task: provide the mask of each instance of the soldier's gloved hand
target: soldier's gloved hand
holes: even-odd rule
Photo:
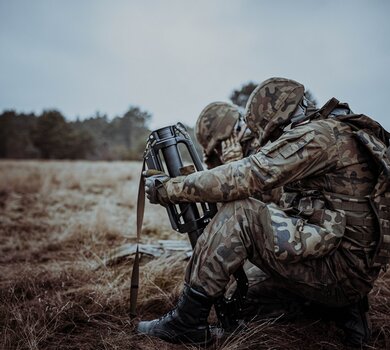
[[[156,170],[149,169],[143,172],[143,176],[145,177],[145,192],[151,204],[158,204],[165,205],[170,203],[169,201],[168,194],[165,187],[166,182],[170,180],[170,177],[163,172]]]
[[[243,158],[243,152],[242,147],[240,143],[234,134],[227,139],[222,141],[221,144],[221,161],[225,164],[234,161],[239,160]]]

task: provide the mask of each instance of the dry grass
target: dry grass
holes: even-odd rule
[[[135,241],[135,208],[140,162],[64,162],[2,161],[0,168],[0,349],[195,349],[195,347],[169,344],[135,334],[133,324],[128,318],[131,259],[114,266],[97,268],[109,250],[122,244]],[[260,323],[251,323],[243,332],[215,341],[210,350],[255,349],[340,349],[339,337],[340,332],[331,325],[315,320],[303,320],[297,323],[281,323],[274,320],[270,320]],[[164,257],[152,260],[143,256],[138,312],[141,318],[147,319],[159,316],[175,303],[180,291],[185,262],[178,256]],[[378,281],[370,297],[372,303],[371,314],[374,332],[370,349],[380,349],[387,348],[390,334],[389,303],[390,292],[388,273]],[[164,210],[160,207],[147,205],[143,240],[152,242],[157,239],[179,238],[171,229]]]

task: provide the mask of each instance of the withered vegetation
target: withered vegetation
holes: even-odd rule
[[[135,322],[129,319],[129,295],[132,258],[126,259],[112,266],[104,266],[103,261],[111,249],[130,242],[135,242],[136,199],[139,175],[141,164],[136,162],[64,162],[2,161],[0,168],[0,349],[197,349],[191,346],[167,344],[159,340],[137,335],[134,331]],[[208,349],[339,349],[344,347],[340,344],[341,333],[333,325],[319,320],[305,319],[289,323],[271,319],[250,324],[241,332],[218,340]],[[142,257],[138,312],[140,318],[149,319],[159,316],[174,305],[180,292],[186,262],[180,252],[175,255],[156,258]],[[381,276],[370,296],[371,306],[370,314],[373,325],[373,335],[369,349],[379,349],[388,348],[390,338],[389,273]],[[164,208],[147,204],[142,241],[152,243],[159,239],[185,239],[171,230]]]

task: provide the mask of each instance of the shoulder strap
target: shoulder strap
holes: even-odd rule
[[[136,317],[136,307],[138,295],[139,283],[139,267],[140,257],[139,248],[139,244],[143,221],[145,204],[145,182],[144,178],[142,174],[145,169],[145,159],[144,159],[141,172],[138,191],[137,206],[137,247],[131,275],[130,301],[130,318]]]
[[[334,108],[336,108],[339,104],[340,103],[339,100],[333,97],[328,101],[325,104],[325,105],[318,110],[319,115],[323,118],[327,118]]]

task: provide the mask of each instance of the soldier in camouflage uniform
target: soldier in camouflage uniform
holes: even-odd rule
[[[195,130],[196,137],[203,150],[203,159],[208,169],[237,160],[239,160],[255,152],[259,145],[258,140],[246,125],[239,107],[229,103],[223,102],[212,102],[203,109],[198,118],[196,123]]]
[[[240,107],[226,102],[214,102],[207,105],[201,112],[197,120],[195,128],[195,133],[197,140],[203,149],[203,160],[208,169],[235,161],[256,153],[260,143],[257,134],[253,133],[247,126]],[[285,307],[286,301],[291,301],[292,297],[283,294],[283,301],[275,295],[274,289],[267,275],[259,268],[247,260],[243,266],[248,282],[248,290],[246,294],[245,301],[241,300],[241,311],[238,317],[252,319],[257,315],[262,317],[266,317],[286,315],[289,309],[297,310],[296,303],[290,307]],[[278,203],[282,193],[282,188],[277,188],[262,193],[258,199],[264,202],[273,202]],[[225,298],[230,299],[235,291],[237,287],[234,277],[232,275],[231,282],[226,288]]]
[[[246,121],[252,131],[257,133],[261,141],[260,150],[254,155],[209,170],[171,179],[165,174],[146,176],[146,192],[151,203],[225,202],[199,239],[187,269],[185,287],[175,309],[157,320],[139,322],[138,329],[140,333],[156,336],[168,341],[202,344],[212,341],[206,319],[214,300],[222,294],[232,275],[247,259],[271,276],[275,285],[328,307],[342,308],[340,323],[352,343],[359,345],[366,341],[370,334],[363,302],[379,273],[380,266],[371,263],[379,241],[376,218],[368,199],[379,178],[373,158],[359,144],[349,123],[344,122],[337,116],[350,113],[348,106],[327,104],[312,116],[299,116],[296,111],[304,95],[304,86],[289,79],[272,78],[259,85],[252,94],[247,104]],[[281,186],[285,189],[280,206],[253,199],[257,194]],[[373,121],[375,130],[369,131],[379,137],[383,134],[381,126]]]
[[[213,102],[206,106],[200,114],[197,120],[195,128],[195,132],[197,140],[203,149],[203,160],[208,169],[235,161],[256,153],[260,145],[260,141],[257,134],[252,132],[247,126],[239,107],[229,103],[223,102]],[[278,188],[258,193],[259,197],[256,198],[265,202],[279,202],[281,195],[282,188]]]

